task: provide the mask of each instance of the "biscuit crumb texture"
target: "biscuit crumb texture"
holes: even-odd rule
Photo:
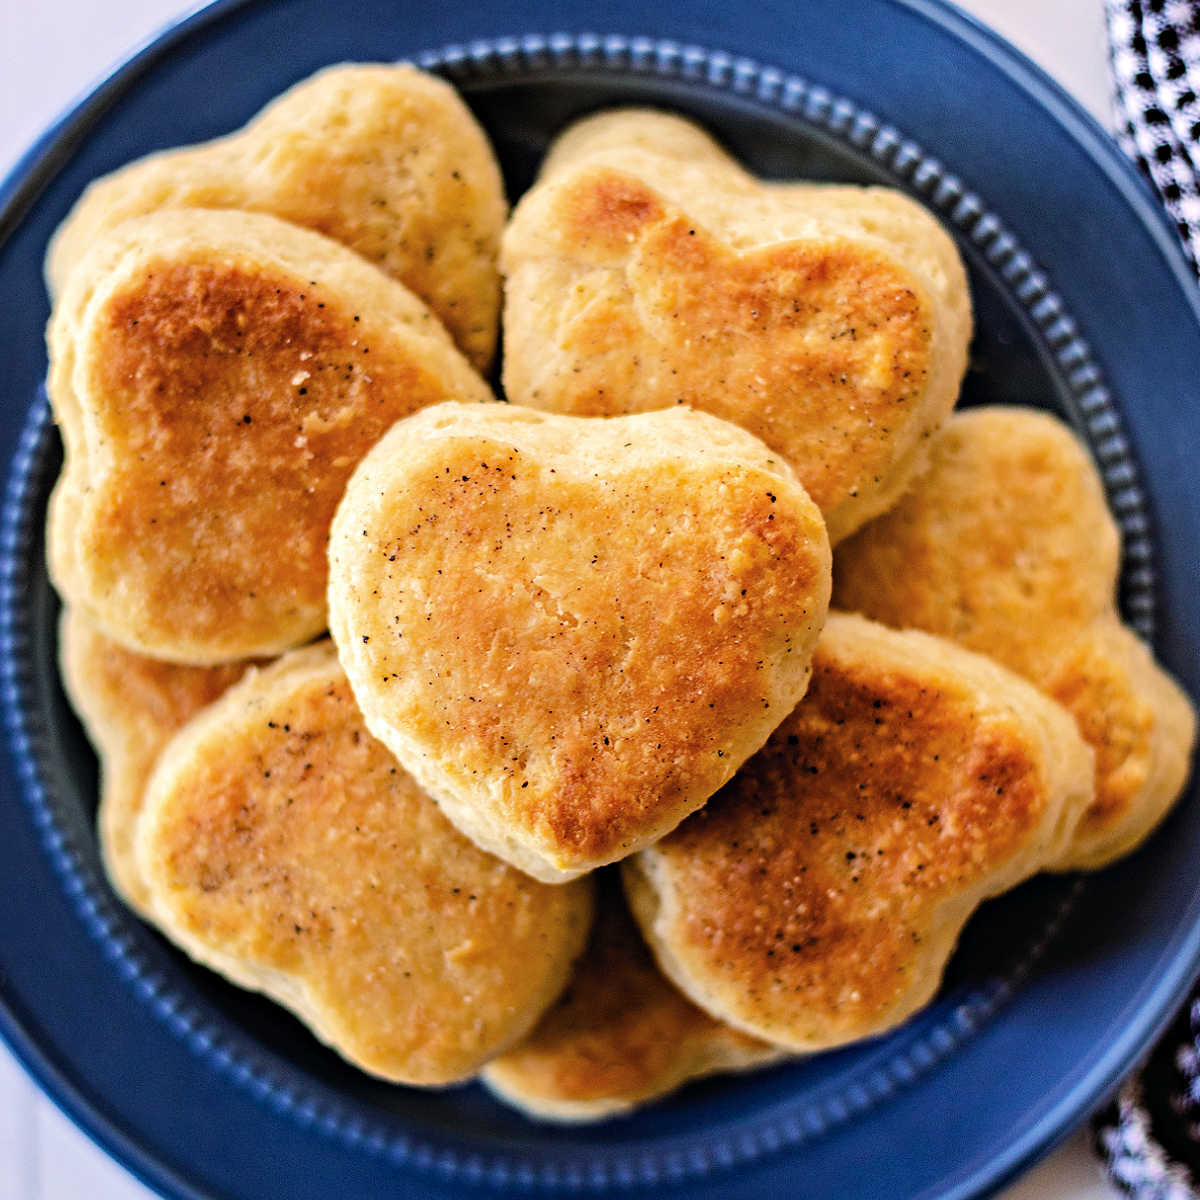
[[[330,629],[369,726],[442,805],[448,816],[479,844],[541,879],[562,880],[623,857],[661,836],[724,784],[803,694],[827,603],[828,544],[820,515],[788,467],[752,436],[708,415],[682,410],[606,420],[582,419],[505,406],[442,405],[397,424],[357,469],[336,516],[330,544]]]
[[[930,471],[895,508],[838,549],[835,586],[837,604],[893,626],[917,628],[952,639],[1011,668],[1069,709],[1096,753],[1096,795],[1058,869],[1099,869],[1136,848],[1159,824],[1186,785],[1196,733],[1195,713],[1189,699],[1136,635],[1120,622],[1116,602],[1120,539],[1095,466],[1071,431],[1054,417],[1029,410],[996,406],[956,413],[935,443]]]
[[[576,415],[612,415],[689,405],[752,431],[792,466],[825,517],[833,543],[894,503],[927,457],[929,439],[953,409],[965,367],[972,320],[966,277],[953,242],[933,217],[913,201],[890,189],[764,182],[748,174],[703,132],[683,118],[646,110],[620,110],[585,119],[566,131],[553,146],[535,186],[521,200],[503,237],[501,263],[506,282],[504,386],[511,402]]]
[[[592,902],[590,880],[555,888],[538,883],[480,850],[460,835],[366,727],[328,641],[294,652],[233,688],[185,727],[169,745],[152,778],[135,848],[149,890],[151,914],[162,930],[200,962],[292,1009],[322,1039],[363,1070],[396,1082],[433,1085],[464,1078],[525,1034],[560,991],[587,938]]]
[[[102,858],[110,883],[126,902],[144,917],[150,903],[134,852],[134,834],[143,806],[146,785],[160,754],[175,732],[242,678],[254,663],[240,662],[211,667],[180,666],[133,653],[103,635],[71,608],[64,608],[59,625],[60,668],[64,688],[100,760],[101,783],[97,823]]]
[[[723,792],[661,842],[622,865],[633,913],[667,976],[710,1015],[795,1052],[821,1050],[883,1033],[932,999],[961,929],[980,901],[1010,889],[1060,858],[1092,796],[1093,756],[1067,712],[1012,672],[942,639],[916,632],[897,632],[855,616],[831,613],[816,654],[810,692]]]
[[[618,879],[605,875],[597,883],[597,916],[589,943],[564,993],[523,1042],[484,1067],[482,1078],[495,1094],[533,1116],[564,1122],[592,1121],[626,1114],[677,1089],[689,1080],[718,1073],[743,1072],[783,1060],[784,1052],[716,1021],[694,1006],[663,977],[627,910]]]
[[[65,465],[49,506],[48,561],[57,590],[107,636],[142,654],[197,666],[279,653],[325,630],[326,542],[333,513],[355,464],[397,418],[444,399],[489,401],[491,394],[429,311],[412,294],[340,244],[266,215],[177,209],[126,222],[95,244],[57,304],[49,331],[49,395],[65,441]]]
[[[461,351],[482,371],[491,363],[497,336],[500,290],[496,256],[507,209],[500,172],[485,134],[451,85],[405,64],[344,64],[325,69],[276,98],[241,131],[205,144],[170,150],[143,158],[91,184],[57,232],[48,251],[46,273],[51,295],[59,295],[93,243],[121,222],[168,208],[230,209],[269,214],[340,242],[412,290],[448,328]]]

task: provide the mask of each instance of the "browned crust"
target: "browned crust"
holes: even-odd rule
[[[834,602],[894,626],[917,628],[951,638],[1016,670],[1071,711],[1096,755],[1096,797],[1061,865],[1065,869],[1102,867],[1138,845],[1168,810],[1185,783],[1196,726],[1189,700],[1118,618],[1115,600],[1120,535],[1106,505],[1100,479],[1084,448],[1058,420],[1032,411],[994,407],[956,414],[934,444],[930,471],[897,507],[838,548]]]
[[[398,1081],[430,1084],[462,1078],[524,1034],[557,994],[586,938],[591,888],[585,882],[559,889],[537,883],[481,851],[459,834],[366,728],[331,647],[325,643],[294,653],[233,689],[171,741],[152,780],[137,847],[157,922],[189,952],[244,986],[259,988],[297,1012],[317,1033],[363,1069]]]
[[[60,658],[63,682],[71,702],[84,723],[100,761],[101,781],[98,826],[103,861],[112,885],[132,907],[144,914],[150,901],[134,855],[134,833],[142,808],[146,784],[160,753],[172,735],[195,714],[214,701],[245,674],[249,664],[238,663],[206,668],[179,666],[132,653],[94,629],[72,609],[67,608],[60,622]]]
[[[500,294],[496,257],[507,208],[500,173],[486,136],[454,89],[443,81],[403,64],[343,64],[323,70],[277,98],[241,131],[203,145],[179,148],[146,157],[92,184],[57,232],[46,259],[51,290],[61,294],[70,275],[95,241],[121,222],[168,208],[235,209],[270,214],[339,241],[401,282],[430,306],[471,361],[483,370],[490,362],[496,342]]]
[[[520,200],[502,240],[501,264],[506,288],[504,383],[510,401],[548,410],[594,416],[647,411],[684,403],[744,426],[791,463],[825,517],[832,544],[893,504],[926,460],[927,440],[951,412],[965,365],[972,320],[965,273],[951,238],[921,206],[888,189],[760,181],[747,173],[698,127],[671,114],[630,108],[597,114],[573,124],[554,141],[536,185]]]
[[[864,481],[888,471],[899,454],[900,437],[926,383],[931,353],[930,306],[921,284],[899,264],[873,249],[842,239],[816,239],[736,252],[660,198],[650,187],[613,171],[592,171],[559,190],[550,220],[558,222],[557,238],[587,265],[616,265],[625,290],[594,304],[586,283],[567,301],[570,313],[555,337],[555,350],[571,362],[552,394],[516,398],[578,415],[610,415],[687,404],[736,423],[762,439],[795,466],[804,485],[824,513],[833,512]]]
[[[576,873],[623,856],[670,828],[723,783],[802,693],[809,655],[824,615],[827,547],[819,515],[787,472],[747,462],[747,453],[767,458],[761,443],[701,415],[683,411],[598,422],[490,406],[443,406],[396,426],[357,472],[339,511],[331,544],[331,628],[369,722],[471,836],[528,870]],[[740,450],[717,452],[713,442],[730,434]]]
[[[1090,795],[1090,758],[1067,716],[1018,679],[978,658],[918,634],[901,634],[831,614],[806,697],[731,784],[655,847],[629,862],[627,874],[635,910],[669,974],[713,1014],[792,1049],[817,1049],[881,1032],[931,997],[961,926],[977,903],[1040,869],[1062,846]]]
[[[98,271],[101,294],[89,304],[74,292],[65,297],[52,334],[52,398],[63,422],[68,462],[51,509],[50,549],[56,584],[109,635],[144,653],[197,664],[278,651],[318,634],[325,626],[326,545],[330,520],[355,463],[398,417],[450,397],[485,399],[487,392],[427,314],[428,333],[412,313],[424,312],[408,294],[340,247],[266,217],[201,212],[175,215],[189,234],[159,252],[133,247],[112,272]],[[138,227],[153,246],[156,231],[174,235],[181,226],[147,217]],[[291,260],[313,250],[310,276],[300,276]],[[81,409],[82,428],[70,420]]]
[[[484,1080],[505,1099],[540,1116],[566,1120],[592,1119],[622,1113],[666,1094],[698,1075],[745,1069],[780,1059],[777,1049],[716,1021],[688,1001],[662,976],[627,909],[617,880],[601,875],[597,915],[589,944],[562,996],[521,1044],[484,1067]]]

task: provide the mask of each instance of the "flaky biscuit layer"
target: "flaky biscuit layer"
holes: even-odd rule
[[[812,685],[805,698],[726,788],[667,838],[622,865],[632,909],[665,974],[711,1016],[796,1052],[817,1051],[885,1032],[931,1000],[964,923],[982,900],[1007,890],[1060,858],[1092,796],[1093,755],[1065,710],[994,662],[924,633],[895,631],[858,617],[831,612],[815,656]]]
[[[1115,589],[1119,564],[1119,533],[1105,502],[1101,480],[1085,450],[1068,429],[1049,415],[1018,408],[990,407],[956,413],[934,445],[931,469],[894,510],[839,548],[836,565],[836,603],[893,626],[918,628],[952,639],[1017,671],[1070,710],[1096,753],[1096,797],[1059,865],[1063,869],[1101,868],[1139,845],[1168,811],[1186,782],[1195,734],[1192,703],[1116,613]]]
[[[491,395],[428,309],[398,283],[334,241],[271,217],[230,211],[175,210],[140,218],[107,233],[72,274],[49,327],[49,395],[65,441],[65,466],[50,503],[47,555],[53,581],[63,595],[105,634],[143,655],[199,665],[278,653],[325,629],[326,540],[332,514],[354,465],[398,417],[445,399],[487,401]]]
[[[148,888],[151,915],[164,932],[201,963],[289,1007],[319,1036],[361,1069],[398,1082],[437,1085],[466,1077],[524,1035],[561,990],[587,937],[592,901],[588,880],[557,888],[537,883],[483,852],[461,836],[365,726],[330,643],[322,641],[247,677],[182,729],[166,748],[151,780],[135,843],[139,866]]]
[[[242,130],[211,142],[149,155],[92,184],[57,231],[48,252],[46,272],[52,293],[62,293],[70,276],[98,238],[123,221],[166,208],[236,209],[270,214],[340,241],[408,287],[443,321],[466,356],[482,370],[490,364],[496,341],[500,291],[496,258],[506,207],[500,173],[485,135],[451,85],[407,65],[345,64],[323,70],[276,98]]]
[[[833,543],[894,503],[927,456],[927,441],[953,408],[965,364],[972,319],[965,274],[951,239],[921,206],[888,189],[765,183],[750,176],[697,127],[675,116],[643,110],[622,110],[586,119],[568,129],[553,146],[535,187],[522,198],[504,235],[501,258],[506,279],[504,384],[513,403],[580,415],[610,415],[689,405],[744,426],[789,461],[825,517]]]
[[[134,852],[134,833],[142,810],[146,785],[162,750],[178,729],[240,679],[251,664],[242,662],[211,667],[182,666],[137,655],[102,635],[72,608],[63,609],[59,627],[59,657],[63,685],[88,734],[101,765],[98,829],[102,859],[112,887],[139,913],[145,914],[149,902]]]
[[[786,466],[755,438],[716,418],[686,410],[602,420],[552,415],[512,406],[442,405],[400,422],[359,465],[337,513],[330,541],[330,628],[370,728],[440,802],[449,817],[479,844],[544,880],[568,879],[647,845],[704,802],[762,742],[803,693],[827,602],[828,545],[820,515]]]

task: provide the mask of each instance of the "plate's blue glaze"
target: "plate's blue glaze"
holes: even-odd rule
[[[0,453],[10,465],[0,557],[5,710],[11,741],[0,778],[0,876],[7,881],[0,937],[0,1030],[68,1112],[143,1178],[169,1195],[259,1200],[630,1188],[710,1196],[965,1196],[994,1188],[1078,1121],[1132,1063],[1185,989],[1200,954],[1200,807],[1188,800],[1143,854],[1092,881],[1042,880],[991,906],[970,926],[938,1004],[891,1038],[741,1080],[713,1081],[631,1119],[591,1129],[559,1131],[528,1123],[471,1086],[433,1094],[386,1087],[350,1070],[280,1011],[190,966],[114,903],[101,879],[91,830],[96,768],[54,681],[54,602],[41,567],[40,525],[58,448],[35,392],[45,369],[40,262],[48,236],[86,181],[140,153],[230,130],[286,85],[333,60],[421,57],[458,81],[495,139],[514,196],[526,185],[548,135],[574,114],[614,100],[645,100],[693,112],[760,171],[892,182],[914,190],[956,230],[968,261],[980,326],[966,398],[1041,403],[1073,419],[1096,453],[1127,540],[1122,602],[1194,695],[1199,681],[1200,614],[1193,602],[1200,545],[1200,484],[1187,469],[1199,432],[1200,318],[1195,288],[1156,204],[1100,131],[1053,84],[997,39],[936,0],[780,0],[726,7],[684,1],[582,0],[559,12],[548,0],[496,0],[480,15],[428,0],[234,2],[195,16],[118,73],[36,147],[0,191]],[[568,23],[597,37],[551,36]]]

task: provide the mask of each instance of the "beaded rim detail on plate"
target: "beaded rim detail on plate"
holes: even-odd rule
[[[1068,917],[1087,884],[1074,881],[1042,932],[1006,974],[972,990],[932,1030],[914,1031],[887,1062],[807,1102],[803,1108],[718,1138],[672,1136],[663,1149],[611,1149],[583,1162],[577,1151],[553,1152],[537,1164],[504,1151],[458,1151],[400,1133],[321,1093],[320,1084],[289,1081],[271,1053],[175,990],[169,978],[141,949],[130,931],[132,918],[114,898],[73,831],[61,819],[51,729],[37,702],[33,664],[33,626],[24,570],[40,544],[41,505],[55,443],[48,405],[42,395],[29,412],[10,470],[0,522],[0,681],[7,728],[26,802],[52,864],[77,912],[121,975],[173,1033],[221,1074],[300,1125],[393,1164],[416,1167],[441,1179],[500,1186],[602,1190],[692,1179],[802,1144],[873,1108],[901,1088],[910,1086],[964,1042],[1014,994]],[[502,77],[535,79],[544,72],[572,69],[669,79],[740,97],[806,123],[870,158],[952,224],[964,243],[1021,304],[1058,371],[1069,418],[1083,433],[1101,469],[1110,507],[1123,534],[1122,610],[1142,637],[1153,638],[1156,582],[1146,502],[1122,420],[1085,339],[1045,275],[977,195],[915,143],[853,102],[786,72],[729,54],[661,39],[558,33],[474,41],[418,55],[417,64],[461,84]]]

